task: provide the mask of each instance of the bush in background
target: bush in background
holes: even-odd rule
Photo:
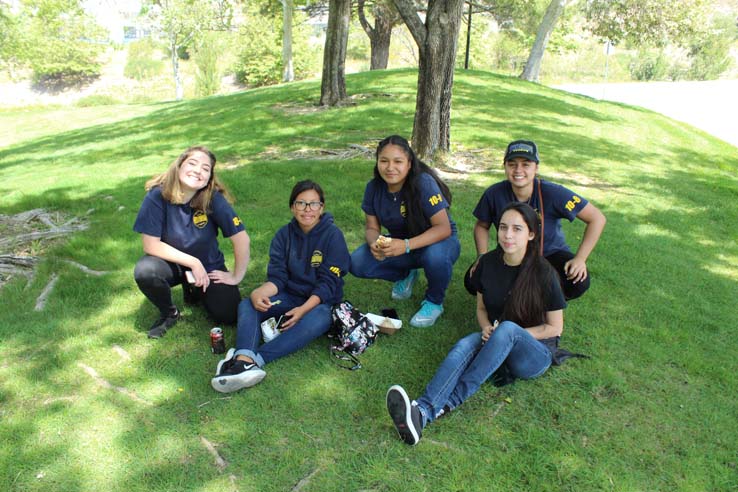
[[[162,53],[151,38],[145,38],[129,43],[128,48],[126,64],[124,68],[124,76],[136,80],[144,80],[152,78],[159,75],[163,72],[165,64]]]
[[[233,71],[239,83],[252,87],[268,85],[280,83],[282,78],[282,25],[281,16],[267,16],[253,12],[255,7],[251,7],[250,16],[247,12],[247,21],[239,30],[238,54],[233,65]],[[309,41],[310,28],[304,21],[304,15],[295,11],[293,26],[293,63],[295,79],[299,80],[320,72],[320,54],[322,50],[322,46],[314,48]]]
[[[196,67],[195,76],[195,91],[198,96],[209,96],[219,92],[221,84],[222,72],[219,61],[227,43],[223,33],[217,32],[208,32],[203,35],[199,41],[195,44],[194,55],[193,59]]]

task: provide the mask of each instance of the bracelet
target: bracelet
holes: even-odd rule
[[[410,243],[409,239],[405,239],[405,254],[409,254],[411,250],[410,247]]]

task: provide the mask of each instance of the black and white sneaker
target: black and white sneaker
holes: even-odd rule
[[[215,375],[219,375],[224,364],[229,361],[234,357],[235,349],[236,348],[230,348],[227,352],[224,358],[225,359],[220,360],[217,365]]]
[[[409,445],[414,445],[418,443],[422,434],[422,419],[419,408],[411,403],[407,394],[401,386],[397,385],[393,385],[389,389],[386,396],[387,409],[402,440]]]
[[[233,358],[229,349],[230,359],[225,359],[218,364],[218,372],[215,377],[211,379],[211,386],[217,391],[223,393],[228,393],[253,386],[262,381],[267,373],[252,362],[247,362]]]
[[[180,317],[180,312],[176,309],[174,312],[169,314],[170,315],[160,317],[150,328],[148,334],[148,338],[155,339],[163,337],[167,330],[174,326],[177,322]]]

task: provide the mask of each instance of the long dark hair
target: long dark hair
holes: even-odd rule
[[[540,254],[540,220],[534,209],[526,203],[520,202],[511,202],[502,211],[501,217],[507,210],[513,210],[519,213],[534,236],[528,243],[524,257],[522,261],[518,275],[508,296],[503,312],[503,319],[512,321],[523,327],[530,327],[539,325],[545,321],[546,305],[549,290],[555,273],[550,265]]]
[[[424,217],[421,199],[419,181],[423,173],[429,174],[437,183],[450,207],[452,199],[452,195],[448,187],[433,169],[419,159],[406,139],[397,135],[392,135],[379,142],[376,152],[376,160],[374,170],[374,179],[382,180],[378,167],[378,158],[383,148],[391,144],[401,148],[410,162],[410,168],[402,188],[405,192],[408,228],[410,236],[416,236],[422,233],[430,227],[430,221]]]
[[[296,183],[293,188],[290,195],[289,200],[289,205],[291,208],[298,195],[306,191],[313,190],[319,195],[320,202],[325,203],[324,194],[323,190],[319,184],[311,180],[304,180]]]

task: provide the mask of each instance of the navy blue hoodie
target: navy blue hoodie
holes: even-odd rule
[[[294,217],[289,223],[278,230],[271,243],[269,264],[267,270],[267,279],[276,285],[278,290],[307,299],[312,295],[318,296],[322,303],[333,304],[343,300],[343,278],[349,270],[350,256],[342,231],[334,224],[333,216],[327,211],[309,233],[304,233]]]

